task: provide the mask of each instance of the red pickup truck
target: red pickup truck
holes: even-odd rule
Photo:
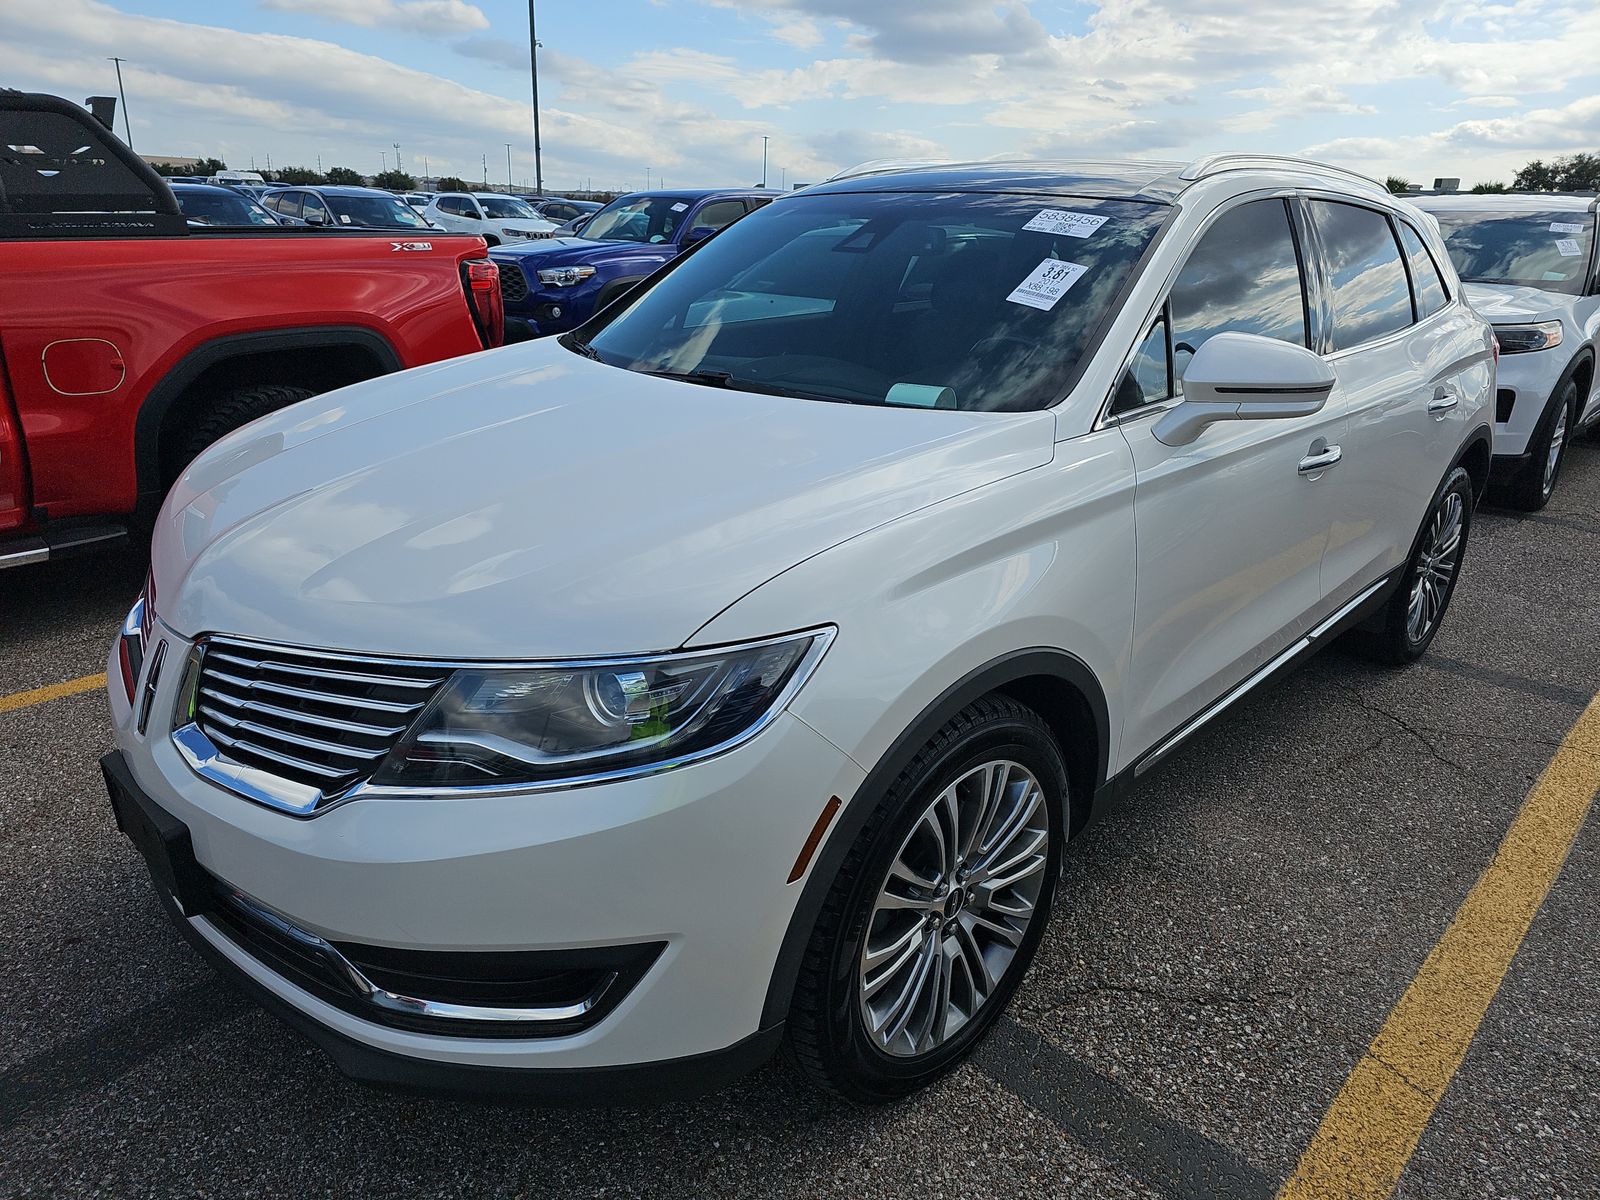
[[[498,274],[479,236],[309,229],[191,227],[162,179],[84,109],[56,97],[0,90],[0,568],[124,538],[141,514],[153,511],[178,473],[206,445],[249,420],[308,396],[371,377],[501,344],[504,326]]]

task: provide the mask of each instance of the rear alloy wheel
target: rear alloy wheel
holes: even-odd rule
[[[1437,633],[1456,586],[1471,526],[1474,496],[1470,475],[1455,467],[1437,494],[1420,531],[1402,578],[1380,616],[1381,627],[1373,632],[1357,631],[1350,636],[1353,645],[1380,661],[1403,665],[1421,657]]]
[[[788,1046],[792,1059],[815,1084],[857,1103],[889,1102],[926,1085],[959,1063],[999,1015],[1026,971],[1048,921],[1068,811],[1069,782],[1062,755],[1047,724],[1033,711],[1004,696],[991,695],[963,710],[915,756],[879,799],[838,869],[806,950],[788,1019]]]
[[[1552,495],[1560,474],[1572,429],[1577,417],[1578,391],[1576,379],[1569,379],[1559,388],[1555,405],[1546,415],[1529,446],[1529,456],[1518,477],[1505,489],[1504,498],[1509,506],[1525,511],[1537,511],[1545,507]]]

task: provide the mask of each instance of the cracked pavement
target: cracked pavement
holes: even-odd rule
[[[544,1111],[377,1093],[343,1080],[320,1053],[220,983],[165,923],[136,854],[114,831],[95,763],[108,744],[103,701],[96,691],[1,715],[0,885],[0,1196],[546,1197],[1269,1196],[1290,1173],[1332,1098],[1494,852],[1525,795],[1600,679],[1600,443],[1575,443],[1554,504],[1534,517],[1481,509],[1451,612],[1428,658],[1408,670],[1381,669],[1333,648],[1208,726],[1068,850],[1057,916],[1009,1015],[973,1062],[916,1100],[878,1111],[855,1111],[812,1094],[779,1062],[708,1098],[639,1109]],[[1600,921],[1600,821],[1590,817],[1399,1184],[1402,1198],[1600,1196]],[[0,574],[0,695],[97,672],[144,567],[125,552]]]

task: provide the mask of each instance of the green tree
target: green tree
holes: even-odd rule
[[[460,178],[452,176],[444,176],[437,179],[437,190],[443,192],[468,192],[474,190],[473,186],[468,184]]]
[[[350,168],[337,166],[326,171],[326,182],[330,184],[345,185],[361,185],[365,183],[365,177]]]
[[[193,166],[172,165],[168,164],[160,165],[152,164],[153,169],[159,174],[166,177],[175,176],[197,176],[208,177],[228,168],[224,161],[216,158],[200,157]]]
[[[1472,194],[1500,194],[1509,191],[1507,185],[1501,182],[1487,182],[1474,185],[1471,189]]]
[[[277,182],[289,185],[310,185],[326,182],[324,174],[314,169],[301,166],[290,166],[279,169],[274,173]]]
[[[1530,162],[1517,172],[1512,183],[1513,189],[1519,191],[1547,191],[1554,190],[1557,182],[1558,172],[1554,166],[1537,159]]]
[[[1404,194],[1412,187],[1410,181],[1402,177],[1391,175],[1385,179],[1385,187],[1390,194]]]
[[[373,186],[394,191],[408,191],[414,189],[416,185],[416,179],[410,174],[398,169],[390,169],[377,174],[373,179]]]
[[[1565,191],[1600,190],[1600,155],[1580,153],[1557,160],[1559,189]]]

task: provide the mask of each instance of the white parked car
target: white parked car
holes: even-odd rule
[[[455,232],[480,234],[490,246],[527,239],[549,237],[557,227],[557,223],[540,218],[526,202],[518,197],[492,193],[441,193],[434,196],[422,210],[425,218],[440,228]]]
[[[760,1062],[786,1035],[801,1066],[819,1084],[864,1102],[907,1094],[961,1060],[1008,1001],[1045,931],[1063,845],[1103,803],[1278,670],[1358,625],[1376,656],[1403,663],[1425,651],[1449,603],[1491,457],[1492,336],[1467,306],[1432,223],[1373,183],[1317,164],[1231,156],[1182,165],[974,164],[869,173],[788,195],[738,222],[570,335],[379,378],[308,400],[241,429],[199,456],[169,494],[154,533],[151,579],[109,657],[116,749],[104,762],[115,808],[189,940],[360,1078],[564,1097],[712,1086]]]
[[[1596,235],[1596,198],[1553,194],[1416,196],[1415,202],[1438,220],[1448,251],[1465,283],[1468,302],[1495,327],[1500,352],[1495,425],[1495,476],[1507,501],[1520,509],[1537,510],[1547,503],[1556,484],[1567,446],[1575,435],[1600,423],[1600,381],[1595,367],[1600,335],[1600,243]]]

